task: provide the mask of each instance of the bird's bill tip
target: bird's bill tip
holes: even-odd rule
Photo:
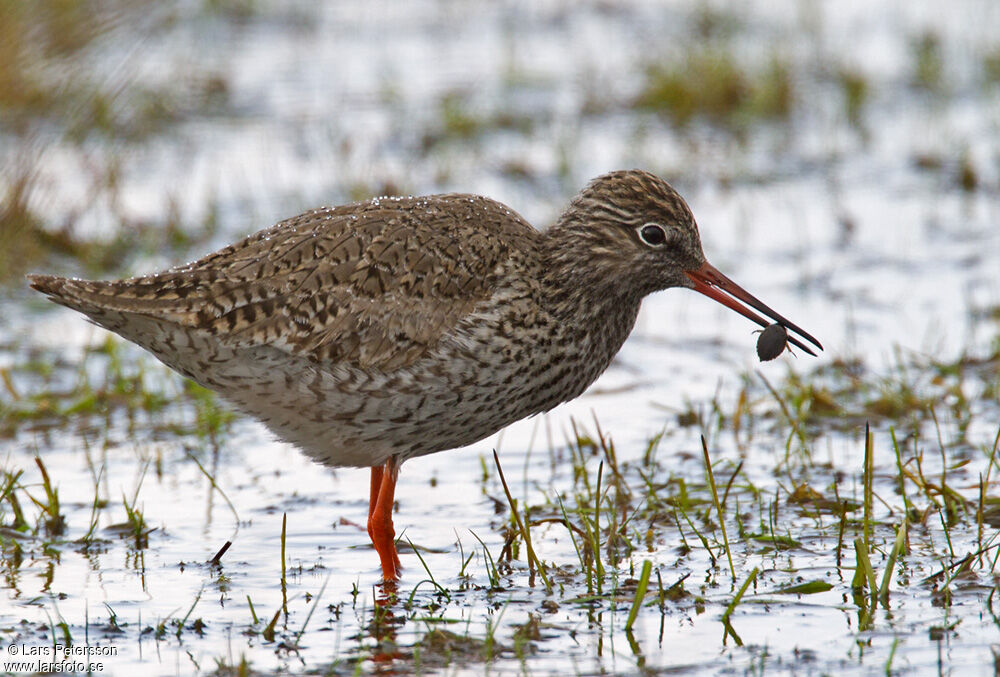
[[[767,327],[770,323],[752,310],[748,306],[762,313],[775,322],[796,333],[822,351],[823,347],[818,340],[773,310],[730,279],[706,261],[697,269],[684,271],[693,284],[694,290],[735,311],[763,327]],[[789,341],[807,353],[816,356],[812,350],[793,336],[789,336]]]

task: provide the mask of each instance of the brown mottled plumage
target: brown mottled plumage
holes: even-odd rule
[[[768,324],[721,291],[756,307],[818,346],[815,340],[749,296],[705,262],[693,215],[671,186],[644,171],[624,171],[600,176],[578,195],[553,227],[540,233],[504,205],[484,197],[452,194],[413,198],[379,198],[356,204],[305,212],[192,263],[157,274],[120,281],[99,282],[30,275],[30,286],[141,346],[184,375],[217,392],[322,463],[373,467],[369,530],[381,557],[386,580],[395,580],[398,563],[391,540],[391,498],[398,465],[407,458],[470,444],[517,420],[576,397],[605,370],[633,326],[643,296],[674,285],[697,289],[764,325]]]

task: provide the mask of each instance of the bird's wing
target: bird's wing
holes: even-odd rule
[[[211,333],[218,341],[233,347],[269,346],[324,363],[338,363],[387,372],[413,363],[496,289],[499,271],[508,262],[514,242],[531,242],[539,234],[520,217],[495,201],[475,196],[451,195],[420,198],[380,199],[354,205],[310,211],[280,223],[192,263],[154,275],[115,282],[93,282],[34,276],[31,284],[54,299],[89,315],[100,324],[100,310],[142,314],[186,328]]]

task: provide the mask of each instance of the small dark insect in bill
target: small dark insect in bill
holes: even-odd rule
[[[756,348],[759,359],[763,362],[775,359],[784,351],[787,346],[788,335],[785,327],[780,324],[772,324],[761,330],[758,338]]]

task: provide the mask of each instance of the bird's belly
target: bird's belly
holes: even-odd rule
[[[235,346],[206,331],[174,331],[171,325],[140,316],[125,323],[108,321],[106,325],[152,352],[167,365],[224,397],[243,411],[261,420],[280,438],[295,445],[317,461],[334,466],[376,466],[395,455],[403,459],[467,445],[491,435],[514,421],[549,409],[582,393],[607,367],[635,319],[633,309],[618,333],[602,331],[598,323],[582,336],[539,312],[529,317],[496,311],[495,307],[470,317],[409,365],[383,373],[347,364],[318,361],[269,345]]]
[[[559,331],[512,340],[491,316],[491,322],[478,321],[470,331],[451,334],[409,366],[385,373],[342,364],[323,363],[270,346],[231,347],[209,335],[192,332],[165,337],[152,331],[144,332],[141,344],[175,370],[223,396],[243,411],[259,419],[280,438],[295,445],[317,461],[334,466],[376,466],[395,454],[403,459],[467,445],[491,435],[516,420],[546,410],[581,393],[603,371],[612,357],[583,351]]]
[[[198,380],[217,391],[241,409],[261,420],[279,437],[298,446],[311,457],[331,466],[372,466],[381,464],[394,454],[404,459],[471,444],[536,410],[517,371],[502,365],[484,369],[479,361],[454,359],[446,363],[422,361],[410,368],[386,375],[338,365],[331,368],[300,358],[268,359],[265,349],[254,359],[234,359],[231,364],[217,363],[210,373],[201,372]]]
[[[333,466],[376,466],[395,454],[403,459],[467,445],[491,435],[512,422],[547,409],[580,393],[600,373],[588,374],[576,364],[539,353],[530,356],[481,343],[473,351],[459,345],[442,346],[407,368],[388,373],[374,373],[344,365],[325,365],[267,347],[231,353],[215,350],[212,362],[182,372],[217,392],[241,409],[259,419],[280,438],[295,445],[317,461]]]

